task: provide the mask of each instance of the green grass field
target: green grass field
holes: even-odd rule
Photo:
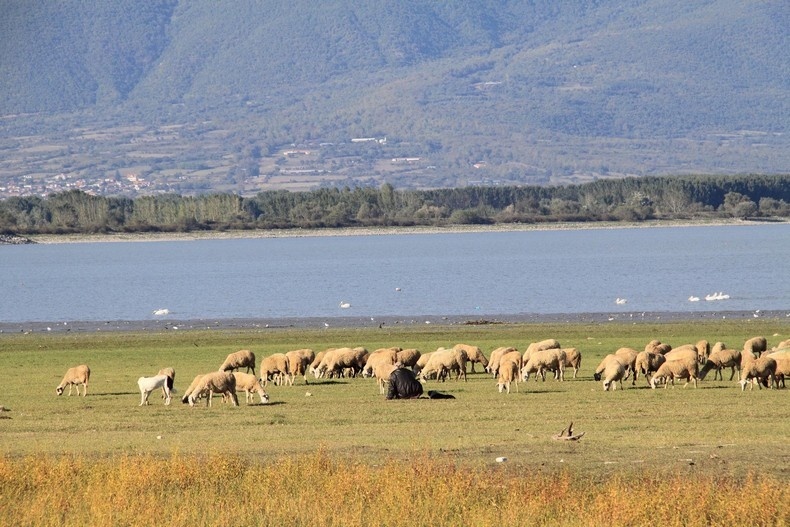
[[[587,473],[647,467],[740,474],[756,469],[787,477],[790,453],[786,439],[790,430],[790,390],[741,391],[735,382],[706,379],[698,387],[650,390],[645,383],[606,393],[591,376],[601,357],[624,345],[640,350],[653,337],[675,345],[704,339],[740,347],[748,337],[766,335],[771,346],[786,338],[790,326],[782,319],[733,322],[587,325],[573,324],[460,326],[383,329],[170,331],[153,333],[17,334],[0,336],[0,367],[6,374],[0,403],[11,411],[2,413],[0,445],[4,454],[215,453],[229,451],[263,458],[318,450],[372,462],[387,456],[406,457],[427,454],[448,457],[461,464],[490,464],[496,457],[507,456],[509,465],[552,468],[567,467]],[[512,345],[523,351],[529,342],[556,337],[564,347],[578,347],[584,356],[577,380],[520,383],[518,393],[499,394],[494,379],[481,372],[470,374],[468,382],[428,382],[426,388],[452,393],[456,400],[385,401],[372,379],[303,380],[298,377],[295,386],[268,386],[271,404],[234,407],[217,403],[211,408],[181,404],[178,396],[168,408],[155,393],[150,407],[140,407],[136,379],[169,365],[176,369],[176,388],[182,392],[196,374],[215,370],[229,352],[248,347],[259,357],[302,347],[318,350],[344,345],[376,348],[396,345],[428,351],[462,342],[479,345],[487,355],[497,346]],[[87,398],[56,396],[54,391],[67,367],[86,362],[93,370]],[[550,439],[571,422],[587,435],[577,443]]]

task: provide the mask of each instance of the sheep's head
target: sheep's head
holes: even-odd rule
[[[56,393],[58,396],[62,395],[63,391],[63,387],[59,386],[56,389]]]
[[[609,381],[603,381],[603,387],[604,391],[608,391],[609,387],[609,385],[612,383]]]
[[[602,377],[602,374],[599,372],[595,372],[594,375],[594,380],[596,381],[600,381]]]
[[[269,403],[269,396],[265,391],[261,390],[259,393],[261,404],[265,404]]]

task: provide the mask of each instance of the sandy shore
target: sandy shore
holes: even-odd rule
[[[750,225],[788,223],[789,222],[732,220],[683,221],[605,222],[543,223],[535,224],[456,225],[444,227],[377,227],[306,229],[238,230],[226,231],[200,231],[181,233],[142,233],[33,235],[28,238],[37,243],[45,244],[68,243],[115,242],[184,241],[210,239],[241,239],[338,236],[370,236],[451,233],[504,232],[559,230],[590,230],[636,228],[722,226],[729,225]]]

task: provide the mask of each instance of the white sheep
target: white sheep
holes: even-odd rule
[[[722,368],[731,367],[731,374],[730,381],[734,378],[736,369],[740,370],[741,352],[737,350],[727,348],[723,342],[718,342],[711,348],[711,352],[699,373],[699,379],[703,381],[707,374],[711,370],[715,370],[714,376],[714,380],[719,376],[723,380]]]
[[[569,367],[573,368],[573,377],[575,380],[577,373],[581,366],[582,356],[581,352],[576,348],[561,348],[565,354],[565,368]]]
[[[461,349],[451,349],[439,348],[431,356],[425,366],[420,372],[421,379],[424,380],[436,376],[438,380],[442,380],[446,374],[456,372],[456,381],[463,377],[465,382],[467,381],[466,372],[466,365],[467,359],[466,352]]]
[[[757,383],[761,390],[763,385],[772,388],[775,382],[775,376],[777,368],[777,364],[776,360],[768,355],[764,355],[756,359],[744,350],[741,366],[741,372],[740,383],[742,391],[744,391],[746,384],[750,384],[750,391],[753,390],[754,383]]]
[[[324,357],[328,350],[324,350],[319,352],[315,354],[315,356],[308,369],[309,373],[315,374],[318,367],[323,360]]]
[[[230,398],[234,407],[239,405],[236,393],[236,379],[232,373],[226,372],[218,371],[206,374],[201,377],[195,389],[189,394],[188,399],[190,406],[194,406],[196,400],[202,397],[207,397],[207,406],[211,407],[214,393],[224,394]]]
[[[397,362],[401,364],[403,368],[404,367],[409,367],[413,370],[415,366],[421,357],[421,354],[419,350],[412,348],[408,349],[404,349],[397,352]]]
[[[498,370],[500,361],[503,355],[518,350],[514,347],[504,346],[495,349],[491,352],[487,368],[486,369],[495,379],[498,378]]]
[[[632,384],[635,385],[639,374],[642,374],[645,378],[648,385],[650,384],[649,374],[655,372],[666,361],[666,357],[659,353],[643,351],[638,354],[635,362],[634,377]]]
[[[459,343],[454,346],[453,349],[461,349],[465,351],[467,355],[468,363],[470,366],[470,373],[475,373],[474,365],[477,363],[481,364],[485,371],[489,362],[483,353],[481,349],[477,346]]]
[[[305,383],[308,384],[308,369],[310,365],[315,358],[315,354],[312,349],[307,349],[305,348],[286,352],[285,355],[288,361],[288,365],[290,378],[290,384],[293,385],[296,375],[302,375]]]
[[[160,388],[164,391],[165,397],[165,405],[169,405],[171,401],[171,393],[175,393],[175,390],[172,385],[172,378],[165,374],[159,374],[152,377],[140,377],[137,382],[141,395],[141,402],[139,406],[147,405],[149,404],[148,399],[151,392]]]
[[[526,352],[530,353],[536,351],[541,351],[549,349],[557,349],[561,348],[560,342],[555,339],[546,339],[541,341],[532,343],[528,345]]]
[[[765,337],[759,336],[748,339],[743,346],[743,353],[749,352],[756,358],[766,351],[767,347],[767,341]]]
[[[711,347],[709,341],[702,339],[704,340],[699,340],[696,344],[696,348],[698,353],[699,363],[704,364],[711,352]]]
[[[603,377],[606,367],[612,359],[612,357],[616,357],[623,366],[625,371],[624,370],[624,374],[627,373],[630,367],[627,361],[627,358],[620,355],[612,354],[607,354],[602,360],[599,364],[594,372],[593,377],[595,381],[601,381]]]
[[[346,370],[349,371],[351,376],[355,376],[362,371],[369,355],[368,351],[363,347],[350,348],[346,347],[330,350],[324,355],[323,359],[316,369],[314,375],[318,378],[325,376],[341,376]]]
[[[609,354],[604,358],[599,366],[600,370],[595,372],[598,374],[598,380],[602,379],[603,390],[608,392],[610,387],[615,392],[618,381],[622,390],[623,388],[622,381],[625,377],[628,366],[624,357],[613,354]]]
[[[644,351],[654,353],[658,353],[663,355],[672,350],[672,346],[667,343],[663,343],[656,338],[648,343],[645,347]]]
[[[264,388],[268,383],[269,379],[272,379],[275,385],[282,385],[291,380],[289,376],[290,373],[288,357],[283,353],[275,353],[264,358],[261,362],[260,373],[260,377],[264,384]]]
[[[389,381],[391,374],[400,367],[400,363],[392,364],[389,363],[385,360],[380,360],[374,365],[372,375],[376,378],[379,389],[379,392],[382,396],[386,394],[386,386]]]
[[[239,351],[229,354],[220,367],[218,371],[232,371],[239,370],[242,368],[246,368],[245,372],[251,372],[254,374],[256,370],[256,359],[254,353],[249,350],[239,350]]]
[[[790,347],[782,347],[777,351],[770,352],[767,355],[776,361],[777,365],[775,373],[775,383],[777,388],[786,386],[785,381],[786,377],[790,376]]]
[[[558,372],[556,378],[560,381],[564,381],[564,369],[566,360],[565,353],[561,348],[551,348],[542,350],[534,351],[530,354],[529,360],[521,367],[521,376],[523,381],[528,381],[530,373],[536,373],[536,382],[539,375],[545,383],[545,372],[549,370]]]
[[[374,367],[378,364],[395,364],[398,360],[398,353],[401,348],[381,348],[370,353],[362,370],[363,377],[370,377],[374,375]]]
[[[252,374],[241,372],[233,372],[236,382],[236,391],[245,391],[245,401],[249,404],[254,402],[254,394],[258,392],[261,404],[269,403],[269,397],[261,383],[259,378]]]
[[[622,357],[625,361],[626,365],[626,374],[625,379],[627,379],[632,372],[634,372],[635,365],[636,359],[638,352],[632,348],[627,347],[623,347],[615,351],[615,355]]]
[[[64,388],[68,385],[69,389],[68,396],[71,396],[72,386],[75,386],[77,391],[77,396],[81,395],[79,386],[83,385],[83,397],[87,395],[87,389],[91,371],[89,367],[83,364],[68,369],[61,382],[56,388],[57,395],[62,395]]]
[[[419,358],[415,364],[412,368],[415,374],[418,376],[425,367],[430,359],[431,355],[435,352],[428,352],[426,353],[422,353]]]
[[[516,388],[516,392],[518,392],[518,380],[521,361],[521,356],[517,351],[506,355],[500,360],[498,371],[498,382],[497,384],[499,393],[502,393],[504,389],[509,395],[511,383],[515,383]]]
[[[674,379],[687,379],[684,388],[689,384],[692,380],[696,389],[697,385],[697,379],[699,376],[699,364],[696,354],[692,356],[688,356],[684,358],[667,359],[658,369],[653,376],[650,383],[652,389],[656,389],[656,383],[660,380],[664,380],[665,384],[664,389],[670,382],[674,388]],[[668,378],[669,382],[665,382]]]
[[[182,397],[181,401],[185,404],[189,402],[189,395],[192,394],[199,384],[204,374],[200,374],[195,376],[193,380],[185,391]]]

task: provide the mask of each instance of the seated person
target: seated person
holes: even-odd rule
[[[389,379],[389,389],[386,397],[388,400],[395,399],[406,399],[419,398],[423,392],[422,384],[418,381],[412,371],[403,367],[399,367],[393,371]]]

